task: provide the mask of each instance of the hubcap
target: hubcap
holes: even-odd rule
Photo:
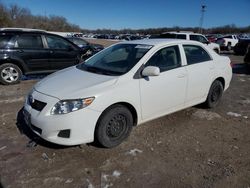
[[[107,132],[106,132],[108,137],[113,138],[113,139],[116,138],[120,137],[122,135],[126,128],[126,120],[124,116],[119,114],[117,115],[110,119],[110,120],[107,126]]]
[[[11,67],[7,67],[3,69],[1,73],[1,76],[4,80],[5,81],[10,83],[11,82],[17,81],[19,74],[17,70],[15,68]]]

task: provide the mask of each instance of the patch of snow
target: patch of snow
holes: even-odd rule
[[[129,155],[135,156],[139,153],[143,153],[141,152],[143,151],[136,148],[134,149],[133,149],[128,152],[125,153]]]
[[[7,147],[8,146],[4,146],[0,148],[0,151],[6,149]]]
[[[73,181],[73,179],[71,178],[69,179],[68,179],[64,182],[67,184],[74,182]]]
[[[89,179],[86,179],[86,180],[88,183],[88,187],[86,188],[94,188],[93,184],[91,183]]]
[[[227,112],[227,115],[235,117],[241,117],[243,115],[233,112]]]
[[[250,99],[244,99],[246,100],[242,100],[241,103],[244,104],[250,104]]]
[[[157,141],[157,145],[162,143],[162,141]]]
[[[121,174],[121,172],[120,172],[116,170],[115,170],[112,175],[114,177],[118,178]]]
[[[220,118],[222,117],[218,114],[217,113],[205,110],[200,109],[198,110],[192,114],[194,117],[202,119],[211,120],[218,118]]]

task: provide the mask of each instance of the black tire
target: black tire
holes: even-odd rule
[[[230,43],[227,45],[227,50],[230,51],[232,50],[232,47]]]
[[[219,80],[215,80],[211,86],[206,100],[205,103],[206,107],[210,108],[214,108],[219,102],[222,96],[223,92],[224,89],[222,84]]]
[[[15,84],[19,83],[22,76],[22,72],[20,68],[16,65],[11,63],[6,63],[1,65],[0,66],[0,83],[5,84],[3,85],[8,85]]]
[[[112,106],[106,110],[104,112],[99,119],[96,127],[95,134],[95,141],[100,145],[107,148],[111,148],[116,146],[122,143],[129,135],[132,129],[133,123],[133,117],[129,109],[122,105],[115,105],[113,106]]]

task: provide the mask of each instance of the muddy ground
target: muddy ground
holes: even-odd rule
[[[24,97],[37,80],[22,81],[19,85],[9,86],[0,86],[0,187],[8,187],[15,188],[22,187],[26,188],[31,187],[80,187],[96,188],[119,187],[192,187],[196,188],[207,187],[233,187],[250,188],[250,75],[246,74],[242,61],[243,57],[229,55],[235,65],[233,78],[230,88],[226,91],[220,104],[215,109],[209,110],[199,107],[193,107],[155,120],[134,128],[128,140],[116,148],[110,149],[99,148],[92,145],[86,145],[71,147],[61,147],[38,141],[37,145],[29,139],[33,137],[21,122],[17,123],[17,115],[24,103]]]

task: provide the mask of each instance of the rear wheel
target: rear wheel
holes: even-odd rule
[[[22,72],[18,66],[14,64],[10,63],[8,63],[0,65],[0,83],[3,83],[1,84],[7,85],[19,83],[22,76]]]
[[[209,92],[209,93],[205,102],[206,107],[210,108],[214,108],[219,102],[222,96],[223,92],[223,87],[222,83],[218,80],[215,80],[211,86]]]
[[[232,50],[232,47],[230,43],[227,45],[227,50],[230,51]]]
[[[133,118],[131,112],[125,106],[119,105],[115,105],[105,111],[104,112],[101,116],[97,124],[97,126],[95,132],[95,141],[96,141],[102,146],[108,148],[114,147],[122,143],[129,135],[132,129],[133,123]]]

